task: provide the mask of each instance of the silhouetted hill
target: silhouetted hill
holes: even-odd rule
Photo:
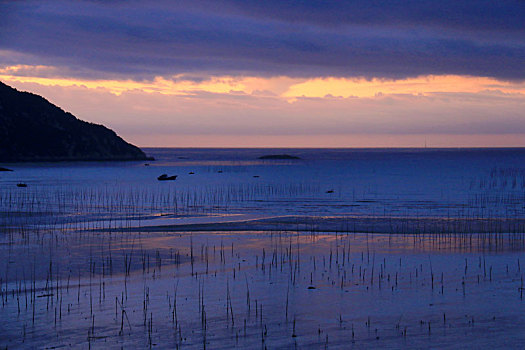
[[[0,82],[0,161],[5,162],[28,161],[97,160],[143,160],[148,159],[144,152],[137,147],[126,142],[113,131],[101,125],[86,122],[78,119],[71,114],[54,105],[42,97],[28,92],[21,92]]]

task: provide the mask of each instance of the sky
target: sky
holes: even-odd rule
[[[143,147],[421,147],[460,147],[525,146],[525,1],[398,0],[394,1],[363,0],[345,1],[317,0],[192,0],[186,1],[84,0],[0,1],[0,81],[24,91],[39,94],[83,120],[106,125],[128,141]]]

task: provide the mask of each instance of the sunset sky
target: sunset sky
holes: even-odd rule
[[[384,1],[367,0],[347,1],[219,0],[141,1],[100,0],[82,1],[0,1],[0,81],[19,89],[39,94],[81,119],[109,126],[127,140],[140,146],[216,147],[405,147],[510,146],[525,146],[525,1],[452,0]]]

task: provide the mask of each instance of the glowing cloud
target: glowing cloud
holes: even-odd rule
[[[9,83],[34,83],[46,86],[82,86],[91,89],[103,89],[115,95],[120,95],[124,92],[136,90],[146,93],[158,93],[166,95],[189,95],[199,92],[204,92],[216,94],[233,94],[266,95],[280,97],[292,102],[302,97],[317,98],[347,98],[352,97],[369,98],[378,96],[403,94],[418,95],[428,95],[438,93],[478,93],[484,91],[496,91],[507,93],[525,94],[525,82],[521,83],[502,81],[491,78],[447,75],[443,76],[428,76],[395,80],[389,79],[341,78],[332,77],[309,79],[282,77],[249,77],[215,76],[190,80],[184,75],[180,75],[168,77],[156,77],[150,81],[118,80],[89,80],[85,79],[53,77],[49,75],[60,70],[56,67],[44,66],[17,65],[0,67],[0,79]]]

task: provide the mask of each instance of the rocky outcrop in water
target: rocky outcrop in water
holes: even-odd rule
[[[28,92],[21,92],[0,82],[0,162],[36,161],[69,161],[86,160],[95,161],[118,160],[144,160],[149,159],[141,149],[126,142],[113,131],[101,125],[91,123],[80,120],[71,114],[54,105],[42,97]]]
[[[265,155],[258,158],[258,159],[265,160],[297,160],[302,159],[299,157],[286,154],[273,154],[271,155]]]

